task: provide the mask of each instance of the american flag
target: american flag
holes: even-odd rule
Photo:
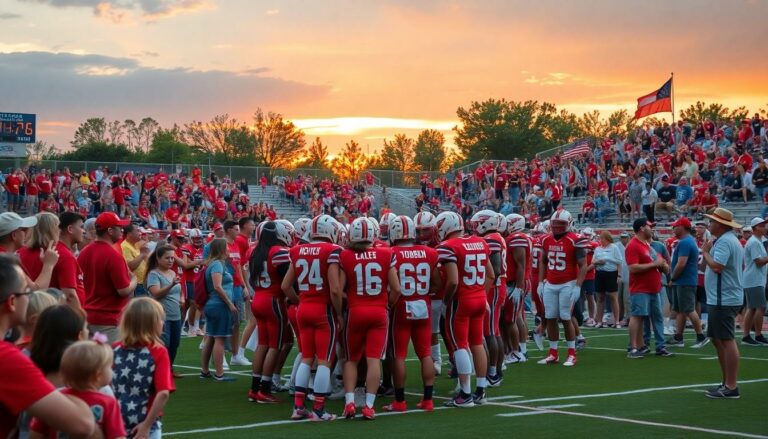
[[[569,146],[564,149],[561,156],[565,159],[579,156],[588,154],[590,151],[589,143],[588,139],[581,139],[574,142]]]

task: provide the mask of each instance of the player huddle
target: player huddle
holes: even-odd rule
[[[570,231],[572,220],[567,210],[557,210],[549,222],[536,227],[529,236],[525,231],[525,219],[516,213],[506,216],[484,209],[471,217],[471,231],[466,231],[461,216],[451,211],[436,216],[424,211],[412,218],[386,213],[379,222],[372,218],[357,218],[347,227],[326,214],[292,223],[282,220],[264,223],[257,228],[257,243],[247,258],[253,295],[252,310],[258,325],[258,345],[254,359],[253,382],[248,399],[262,403],[276,403],[269,377],[278,369],[291,326],[300,350],[292,370],[294,401],[291,419],[332,420],[337,417],[324,409],[336,376],[343,376],[344,418],[356,417],[355,388],[365,387],[365,401],[360,412],[364,419],[375,419],[374,405],[381,378],[381,361],[388,361],[394,384],[394,401],[383,409],[389,411],[405,411],[406,354],[410,343],[421,363],[423,395],[416,408],[433,411],[433,383],[442,363],[438,336],[441,332],[458,380],[456,396],[445,404],[462,408],[486,403],[486,388],[500,385],[505,363],[525,362],[528,331],[524,317],[525,296],[530,293],[543,325],[534,330],[534,338],[541,349],[543,332],[549,335],[550,352],[539,364],[558,363],[558,322],[563,323],[568,349],[564,366],[576,365],[576,326],[572,321],[572,310],[586,273],[587,238]],[[477,378],[474,391],[469,380],[473,370]]]

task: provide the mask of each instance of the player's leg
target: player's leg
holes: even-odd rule
[[[251,388],[248,394],[248,400],[258,402],[260,395],[258,395],[261,388],[264,362],[270,347],[270,336],[272,331],[274,331],[274,324],[269,321],[272,313],[271,307],[272,303],[272,297],[262,294],[258,294],[251,303],[251,312],[259,325],[258,339],[257,346],[252,359],[252,379]]]
[[[315,343],[317,351],[317,368],[313,385],[314,391],[314,404],[312,416],[312,420],[321,421],[334,420],[336,416],[325,411],[325,401],[331,390],[331,369],[335,355],[336,343],[338,335],[338,323],[336,319],[335,313],[331,305],[325,305],[325,321],[321,324],[317,326],[315,333]]]
[[[400,306],[397,306],[392,315],[392,319],[389,326],[389,337],[391,349],[394,353],[393,368],[393,379],[395,391],[395,399],[393,403],[384,407],[384,410],[391,411],[406,411],[406,404],[404,395],[404,391],[406,380],[406,365],[405,360],[407,356],[408,346],[411,336],[412,326],[412,322],[406,318]]]
[[[483,321],[487,304],[487,300],[483,297],[469,300],[467,306],[469,313],[468,342],[471,350],[475,371],[477,378],[477,384],[473,398],[475,404],[481,404],[486,402],[485,395],[485,390],[487,386],[487,379],[488,359],[485,348],[483,345]]]
[[[576,303],[580,297],[580,291],[573,288],[574,282],[569,282],[561,287],[559,293],[559,316],[562,322],[566,341],[568,358],[563,365],[570,366],[575,365],[576,351],[576,336],[578,327],[573,316],[573,312]]]
[[[362,345],[364,342],[362,331],[357,325],[355,318],[355,313],[350,309],[347,313],[343,340],[346,359],[343,369],[343,380],[345,395],[345,407],[343,416],[349,419],[355,417],[355,390],[358,380],[358,363],[362,356]]]
[[[417,407],[427,411],[432,411],[433,407],[432,396],[434,387],[435,375],[435,371],[433,363],[431,360],[430,349],[431,322],[427,320],[420,320],[413,324],[411,330],[411,336],[413,343],[415,353],[419,357],[421,364],[421,371],[423,386],[423,396]]]
[[[368,367],[366,379],[366,404],[362,412],[364,419],[373,420],[375,412],[374,407],[376,395],[382,375],[381,370],[381,361],[387,352],[387,335],[389,324],[389,317],[386,309],[366,309],[364,317],[367,323],[367,329],[365,337],[365,352],[366,362]],[[401,397],[404,402],[404,390],[403,388]],[[395,358],[391,358],[392,363]]]
[[[549,355],[537,363],[541,364],[550,364],[558,362],[558,352],[559,330],[558,326],[559,310],[559,291],[560,285],[556,285],[548,283],[543,286],[542,296],[544,308],[544,316],[546,320],[546,329],[549,342]]]
[[[483,317],[483,333],[487,350],[487,354],[491,368],[489,372],[494,378],[496,373],[496,358],[499,353],[500,347],[496,342],[496,337],[494,333],[493,323],[494,307],[496,305],[497,295],[495,291],[496,287],[494,285],[489,292],[488,302]]]
[[[439,339],[443,307],[443,301],[435,299],[431,303],[431,326],[432,324],[431,333],[431,355],[435,371],[437,375],[440,375],[442,366],[442,357]]]
[[[472,371],[472,363],[469,352],[469,314],[464,312],[459,301],[455,298],[451,303],[447,304],[446,315],[446,325],[447,339],[450,343],[454,351],[454,356],[460,388],[459,392],[449,404],[450,405],[460,407],[468,407],[475,406],[471,394],[470,375]]]
[[[305,399],[308,391],[311,369],[317,352],[315,331],[318,319],[322,323],[322,312],[319,306],[307,303],[303,303],[298,305],[297,314],[297,322],[299,327],[302,344],[301,361],[298,366],[295,377],[294,409],[291,419],[304,419],[310,416],[305,408]]]

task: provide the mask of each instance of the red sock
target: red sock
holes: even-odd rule
[[[555,357],[558,357],[558,353],[557,349],[550,349],[549,352],[549,354]]]
[[[576,356],[576,350],[573,348],[568,348],[568,355],[571,356]]]
[[[321,396],[315,395],[314,402],[314,410],[317,411],[322,411],[324,408],[325,397]]]
[[[299,392],[297,391],[294,396],[294,403],[295,407],[303,408],[304,407],[305,399],[306,394],[303,392]]]

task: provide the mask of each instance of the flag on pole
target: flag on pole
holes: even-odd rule
[[[562,158],[566,159],[588,154],[590,151],[589,143],[588,139],[581,139],[574,142],[563,150]]]
[[[671,100],[672,96],[672,78],[670,78],[661,88],[647,95],[638,98],[638,104],[634,119],[638,119],[652,114],[662,112],[672,112],[672,104]]]

